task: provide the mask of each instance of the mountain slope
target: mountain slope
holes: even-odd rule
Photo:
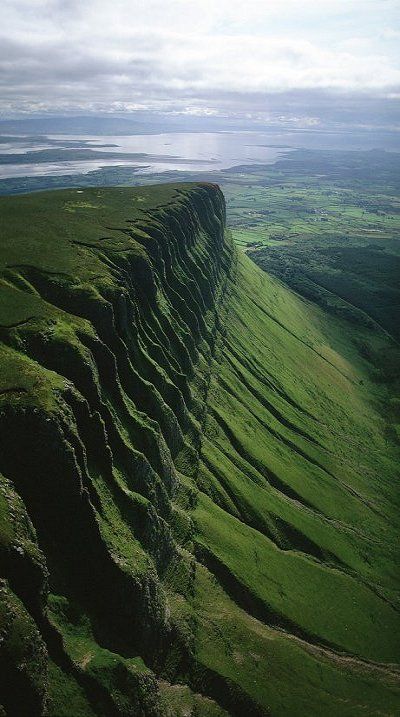
[[[7,715],[243,715],[394,714],[400,705],[398,671],[398,584],[395,548],[399,518],[395,479],[398,453],[378,408],[387,396],[385,386],[371,381],[371,366],[356,348],[361,341],[385,347],[385,339],[361,327],[350,334],[345,324],[311,306],[236,252],[224,230],[224,197],[214,185],[169,185],[155,188],[60,191],[1,199],[2,228],[0,301],[1,351],[0,398],[1,631],[0,664],[7,678],[0,691],[0,701]]]

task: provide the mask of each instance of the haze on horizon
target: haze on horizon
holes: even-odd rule
[[[163,117],[225,117],[242,119],[248,123],[283,124],[295,127],[315,128],[327,126],[394,129],[398,127],[400,90],[400,2],[396,0],[282,0],[250,0],[246,3],[223,0],[171,0],[166,3],[159,0],[116,0],[112,3],[100,0],[3,0],[0,15],[1,118],[81,114],[113,114],[126,117],[149,113]]]

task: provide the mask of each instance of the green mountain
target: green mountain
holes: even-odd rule
[[[214,184],[188,184],[152,187],[68,190],[1,198],[0,297],[0,715],[64,717],[123,716],[163,717],[396,715],[400,710],[399,651],[399,577],[396,543],[399,532],[397,404],[390,401],[387,382],[376,375],[376,357],[397,349],[386,332],[324,311],[266,273],[235,248],[225,227],[225,198]]]

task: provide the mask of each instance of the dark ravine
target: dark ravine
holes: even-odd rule
[[[218,186],[199,184],[134,189],[72,190],[3,199],[6,243],[0,255],[0,674],[0,710],[9,717],[174,716],[358,714],[364,698],[372,716],[380,701],[387,700],[383,714],[393,714],[399,698],[397,681],[395,646],[378,646],[394,630],[396,592],[390,544],[383,546],[385,573],[363,558],[385,522],[386,498],[378,508],[373,478],[359,476],[356,455],[346,444],[347,417],[343,405],[334,406],[339,359],[321,356],[301,338],[294,353],[301,367],[310,362],[322,406],[311,405],[312,386],[306,369],[303,394],[275,365],[273,355],[261,357],[259,340],[287,364],[285,342],[297,342],[291,318],[304,310],[304,322],[315,320],[303,302],[271,279],[271,305],[260,308],[250,282],[266,282],[260,271],[238,256],[225,229],[225,202]],[[322,582],[328,591],[338,585],[338,606],[354,632],[365,630],[356,620],[366,610],[375,626],[370,646],[311,616],[298,619],[298,576],[290,599],[284,584],[290,563],[282,562],[281,599],[276,603],[272,574],[263,573],[259,589],[248,583],[237,558],[254,537],[254,550],[268,569],[277,561],[291,559],[295,576],[303,574],[313,590]],[[337,416],[336,458],[348,450],[350,499],[343,490],[340,463],[333,458],[328,431],[323,429],[324,401],[332,403]],[[289,675],[299,669],[303,653],[321,669],[321,691],[305,666],[298,711],[293,705]],[[361,531],[356,550],[347,534],[336,536],[334,520]],[[291,634],[325,651],[322,660],[291,641]],[[380,433],[374,439],[367,407],[359,425],[381,450]],[[242,657],[241,627],[254,637],[254,646]],[[311,496],[308,481],[320,481],[322,493]],[[385,600],[364,586],[367,581],[379,586]],[[242,382],[249,398],[239,401],[237,382]],[[261,339],[251,335],[259,311]],[[273,641],[286,658],[268,654]],[[355,664],[346,665],[340,655],[352,655]],[[265,375],[249,367],[261,361]],[[359,613],[352,604],[361,589]]]

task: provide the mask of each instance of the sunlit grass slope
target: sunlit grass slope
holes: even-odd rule
[[[396,549],[399,527],[395,433],[385,420],[386,385],[376,382],[365,346],[376,352],[385,350],[387,337],[364,327],[352,327],[300,298],[236,251],[224,229],[224,199],[216,186],[196,184],[134,189],[72,190],[1,199],[2,235],[0,250],[0,630],[0,668],[7,679],[0,685],[0,703],[7,715],[210,717],[226,715],[396,715],[400,709],[399,660],[399,585]]]
[[[390,663],[398,661],[398,517],[397,454],[376,408],[382,389],[369,381],[370,368],[357,353],[350,328],[323,315],[241,256],[229,299],[223,333],[216,356],[218,365],[211,381],[199,479],[203,491],[194,513],[197,530],[195,541],[197,555],[214,574],[236,607],[226,605],[214,615],[212,630],[206,628],[207,663],[222,666],[235,681],[247,680],[246,689],[270,705],[272,714],[378,714],[383,704],[388,715],[394,713],[396,703],[377,693],[374,697],[364,681],[369,671],[364,660]],[[318,680],[313,675],[316,645],[325,647]],[[349,675],[347,653],[363,658],[351,663],[362,671]],[[247,665],[254,680],[240,675],[243,665]],[[271,635],[260,623],[279,628]],[[244,610],[254,618],[251,630]],[[232,649],[229,659],[225,645],[230,644]]]

